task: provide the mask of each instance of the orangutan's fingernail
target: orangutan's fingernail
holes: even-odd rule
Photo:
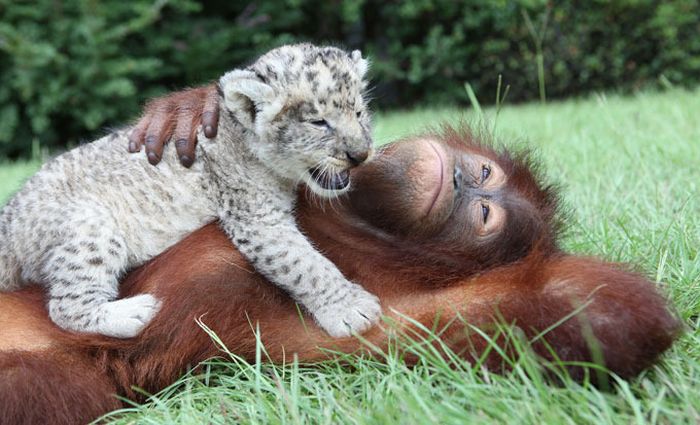
[[[193,161],[189,156],[185,155],[181,155],[179,159],[182,165],[189,169],[193,163]]]

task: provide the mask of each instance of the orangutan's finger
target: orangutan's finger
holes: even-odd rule
[[[142,117],[136,125],[131,131],[128,137],[129,142],[128,145],[128,152],[135,153],[140,151],[143,144],[145,134],[150,122],[148,115]]]
[[[202,115],[202,123],[204,134],[207,138],[212,138],[216,137],[218,129],[219,113],[219,96],[215,86],[213,84],[207,91],[205,102]]]
[[[185,109],[179,113],[175,130],[173,137],[178,157],[182,165],[188,168],[191,166],[194,161],[195,155],[195,148],[197,141],[197,125],[190,109]]]
[[[158,112],[152,119],[146,132],[145,143],[145,148],[148,160],[153,165],[159,163],[162,158],[164,147],[168,137],[172,131],[172,125],[166,112]]]

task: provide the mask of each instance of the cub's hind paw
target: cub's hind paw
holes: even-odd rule
[[[160,308],[160,303],[156,298],[149,294],[143,294],[132,297],[121,299],[104,304],[100,307],[103,313],[102,319],[95,330],[97,332],[104,335],[117,338],[130,338],[137,335],[149,324]]]
[[[320,326],[330,335],[337,338],[350,336],[354,333],[362,333],[377,323],[381,315],[381,307],[378,298],[363,289],[357,285],[353,285],[353,291],[338,301],[324,306],[315,311],[313,315]]]

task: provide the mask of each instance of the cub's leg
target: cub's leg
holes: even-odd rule
[[[221,224],[240,252],[249,259],[257,271],[281,288],[285,290],[311,313],[319,325],[331,336],[342,337],[366,330],[378,321],[381,311],[379,300],[360,286],[347,280],[333,263],[316,250],[309,241],[300,231],[291,217],[284,217],[274,223],[269,216],[255,220],[238,220],[222,219]]]
[[[50,316],[55,323],[65,329],[82,332],[93,332],[117,338],[127,338],[135,336],[146,326],[158,311],[159,303],[152,295],[145,294],[114,301],[118,295],[118,278],[127,265],[127,248],[123,238],[110,231],[103,221],[96,219],[81,222],[75,229],[75,238],[54,246],[43,268],[43,274],[48,285],[50,298],[48,303]]]

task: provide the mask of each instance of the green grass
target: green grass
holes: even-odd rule
[[[19,189],[24,181],[34,173],[39,168],[40,163],[36,161],[24,161],[20,162],[4,162],[0,163],[0,205],[3,205],[13,193]]]
[[[504,106],[495,124],[497,137],[508,145],[535,147],[551,180],[560,182],[571,221],[563,245],[572,252],[597,255],[612,261],[630,262],[659,282],[672,299],[689,329],[658,365],[630,383],[623,382],[611,393],[567,381],[561,386],[544,384],[538,368],[526,358],[508,376],[497,376],[463,363],[454,368],[419,344],[409,350],[420,353],[423,361],[410,369],[395,355],[388,355],[384,362],[354,356],[312,367],[291,363],[276,367],[263,361],[249,364],[222,352],[224,359],[211,361],[198,376],[189,375],[142,406],[138,406],[113,419],[118,423],[351,423],[355,424],[490,423],[652,423],[675,424],[700,422],[700,240],[700,119],[700,91],[673,91],[662,93],[646,93],[630,97],[604,96],[538,105]],[[454,122],[474,116],[456,109],[434,109],[377,115],[376,138],[381,144],[412,133],[443,120]],[[0,199],[4,199],[36,165],[22,164],[0,167]],[[492,118],[495,111],[486,109],[486,116]]]

